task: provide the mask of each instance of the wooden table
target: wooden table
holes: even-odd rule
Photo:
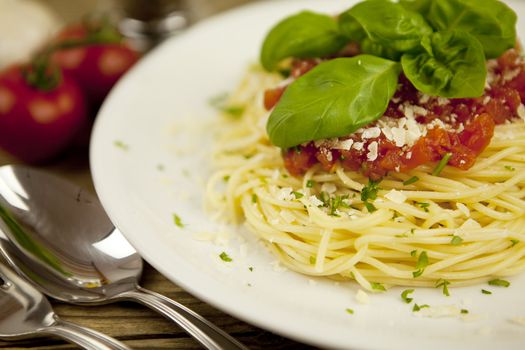
[[[55,311],[64,319],[100,331],[116,338],[136,349],[200,349],[199,345],[176,325],[146,308],[134,303],[122,303],[103,306],[82,307],[69,305],[60,302],[52,301]],[[146,264],[142,283],[144,287],[163,294],[174,299],[195,311],[238,339],[252,349],[306,349],[310,347],[265,331],[232,317],[194,297],[169,281],[153,268]],[[87,149],[73,150],[57,161],[39,168],[61,175],[94,192],[89,169]],[[12,342],[0,341],[0,349],[75,349],[77,348],[58,339],[43,339]],[[201,19],[216,12],[250,0],[193,0],[194,18]],[[0,150],[0,165],[20,163]],[[71,1],[62,1],[66,8],[63,13],[68,14],[71,9]],[[54,0],[50,3],[60,7],[60,0]]]
[[[56,313],[64,319],[102,332],[121,340],[135,349],[153,350],[158,349],[200,349],[199,345],[176,325],[146,308],[134,303],[123,303],[101,306],[84,307],[69,305],[60,302],[52,301]],[[263,330],[234,318],[199,300],[168,280],[146,263],[142,284],[144,287],[163,294],[179,302],[200,314],[239,340],[252,349],[309,349],[310,347],[279,336]],[[64,177],[94,192],[88,164],[87,149],[81,150],[72,150],[60,160],[39,168]],[[12,342],[5,342],[0,340],[0,349],[76,349],[76,347],[57,339],[43,339]],[[0,165],[21,163],[0,150]]]

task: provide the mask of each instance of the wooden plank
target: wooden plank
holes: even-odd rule
[[[175,324],[147,308],[135,303],[126,302],[100,306],[79,306],[53,301],[53,305],[57,314],[64,319],[102,332],[123,341],[135,349],[202,349],[198,344]],[[309,349],[310,347],[279,336],[263,330],[232,317],[197,299],[168,280],[146,263],[145,268],[143,282],[144,287],[163,294],[179,302],[195,311],[253,349]],[[77,347],[65,343],[59,339],[44,338],[40,339],[11,342],[0,341],[0,349],[33,349],[37,350],[52,349],[62,350],[77,349]]]

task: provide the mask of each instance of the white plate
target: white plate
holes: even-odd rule
[[[512,318],[525,317],[525,276],[511,278],[511,288],[480,286],[452,290],[452,297],[444,297],[439,289],[419,289],[412,295],[419,304],[452,305],[469,310],[475,320],[466,321],[456,317],[430,318],[418,317],[400,298],[401,288],[393,288],[386,293],[370,295],[371,303],[363,306],[355,301],[356,285],[311,278],[275,269],[273,257],[243,229],[219,227],[203,211],[203,187],[210,170],[207,155],[210,151],[212,131],[207,123],[215,118],[215,112],[208,104],[210,98],[234,88],[248,64],[257,60],[260,45],[266,31],[281,18],[300,9],[308,8],[334,13],[350,6],[352,1],[305,0],[301,1],[265,1],[242,7],[200,23],[182,35],[167,42],[144,59],[121,81],[105,103],[97,119],[91,145],[91,165],[97,191],[110,217],[147,261],[167,277],[199,298],[241,319],[274,332],[308,343],[332,348],[373,349],[492,349],[523,349],[525,342],[525,327],[510,322]],[[225,231],[232,235],[227,244],[196,240],[199,233]],[[183,230],[173,223],[173,213],[178,214],[186,225]],[[525,3],[511,2],[517,13],[525,15]],[[227,264],[218,258],[224,250],[234,259]],[[480,288],[493,289],[493,295],[483,295]],[[518,32],[525,33],[524,15],[521,20]],[[127,149],[115,145],[115,140],[124,143]],[[345,312],[347,308],[355,309],[354,316]],[[245,237],[247,244],[242,243],[236,236]]]

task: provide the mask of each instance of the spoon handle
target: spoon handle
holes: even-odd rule
[[[55,323],[52,325],[41,329],[40,333],[57,336],[73,343],[87,350],[131,350],[129,347],[119,341],[99,332],[62,320],[55,316]]]
[[[124,299],[136,301],[158,312],[169,319],[173,321],[189,334],[195,338],[199,343],[207,349],[214,350],[247,350],[249,349],[219,328],[193,311],[182,305],[162,295],[138,286],[136,290],[125,292],[118,296]]]

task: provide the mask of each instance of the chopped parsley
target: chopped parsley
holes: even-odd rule
[[[292,192],[296,199],[300,199],[300,198],[304,197],[304,194],[301,193],[296,191],[294,191]]]
[[[491,291],[483,289],[481,289],[481,293],[484,294],[491,295],[492,293]]]
[[[173,213],[172,218],[173,216],[173,221],[175,224],[176,225],[181,228],[184,228],[185,226],[182,221],[180,217],[180,216],[175,213]]]
[[[446,296],[450,296],[449,290],[448,289],[448,285],[450,285],[450,283],[449,281],[444,279],[439,279],[436,284],[436,288],[438,288],[442,287],[443,293]]]
[[[221,260],[223,260],[225,262],[229,262],[233,261],[226,252],[222,252],[219,256]]]
[[[461,309],[460,313],[463,314],[467,314],[470,312],[466,309]]]
[[[164,171],[165,169],[165,168],[164,164],[158,164],[157,166],[157,170],[160,171]]]
[[[316,263],[316,257],[312,256],[310,256],[309,259],[309,261],[311,265],[315,265]]]
[[[370,284],[372,289],[375,290],[382,291],[386,291],[385,287],[380,283],[376,282],[371,282]]]
[[[413,176],[402,183],[406,186],[412,184],[418,181],[419,181],[419,177],[415,176]]]
[[[345,311],[349,314],[354,314],[354,310],[349,308],[348,309],[347,307]]]
[[[401,293],[401,297],[403,301],[408,304],[412,302],[413,298],[409,298],[408,295],[414,292],[414,289],[409,289],[405,290]]]
[[[463,240],[460,236],[454,235],[453,236],[451,240],[450,244],[455,245],[460,245],[463,241]]]
[[[230,178],[230,175],[226,175],[223,177],[223,181],[225,182],[228,182]]]
[[[447,164],[450,159],[453,153],[447,152],[440,161],[434,170],[433,169],[432,175],[437,176],[439,176],[442,171]]]
[[[228,106],[223,106],[225,107],[221,108],[221,111],[229,115],[230,116],[237,118],[241,117],[245,110],[245,107],[240,105],[232,105]]]
[[[373,213],[373,212],[377,211],[377,209],[373,204],[368,202],[364,202],[364,204],[367,209],[369,213]]]
[[[429,211],[428,207],[429,209],[430,204],[425,202],[416,202],[415,204],[421,207],[425,212],[429,212]]]
[[[312,180],[308,180],[306,183],[306,187],[308,188],[312,188],[315,184],[316,183]]]
[[[410,253],[410,254],[412,257],[416,257],[417,253],[417,250],[412,250]]]
[[[247,269],[251,272],[255,271],[254,270],[254,268],[252,267],[250,267]]]
[[[503,167],[506,168],[504,169],[511,171],[515,171],[515,168],[509,165],[507,165]]]
[[[493,279],[488,282],[489,285],[496,286],[504,287],[506,288],[510,286],[510,282],[506,281],[507,280],[497,279]]]
[[[251,201],[252,199],[252,203],[257,203],[258,199],[258,198],[257,194],[253,193],[255,194],[252,194]]]
[[[114,146],[121,149],[125,151],[129,150],[129,146],[127,144],[120,140],[115,140],[113,144],[114,144]]]
[[[369,200],[374,200],[377,198],[377,194],[378,190],[379,190],[378,185],[380,181],[374,181],[369,179],[368,183],[361,191],[361,199],[363,202],[367,202]]]
[[[339,216],[337,213],[338,209],[342,207],[343,208],[348,208],[350,207],[347,201],[349,197],[348,193],[345,195],[336,195],[331,197],[329,196],[325,199],[321,199],[326,207],[329,209],[329,215],[334,216]],[[321,192],[324,193],[326,192]]]
[[[427,304],[420,305],[416,304],[414,304],[412,311],[415,312],[417,312],[424,308],[428,308],[431,307]]]
[[[426,251],[422,251],[419,256],[416,265],[416,269],[417,270],[412,273],[414,278],[418,277],[422,275],[429,262],[428,257]]]
[[[512,243],[511,247],[512,247],[519,243],[520,241],[516,239],[512,239],[510,240]]]

